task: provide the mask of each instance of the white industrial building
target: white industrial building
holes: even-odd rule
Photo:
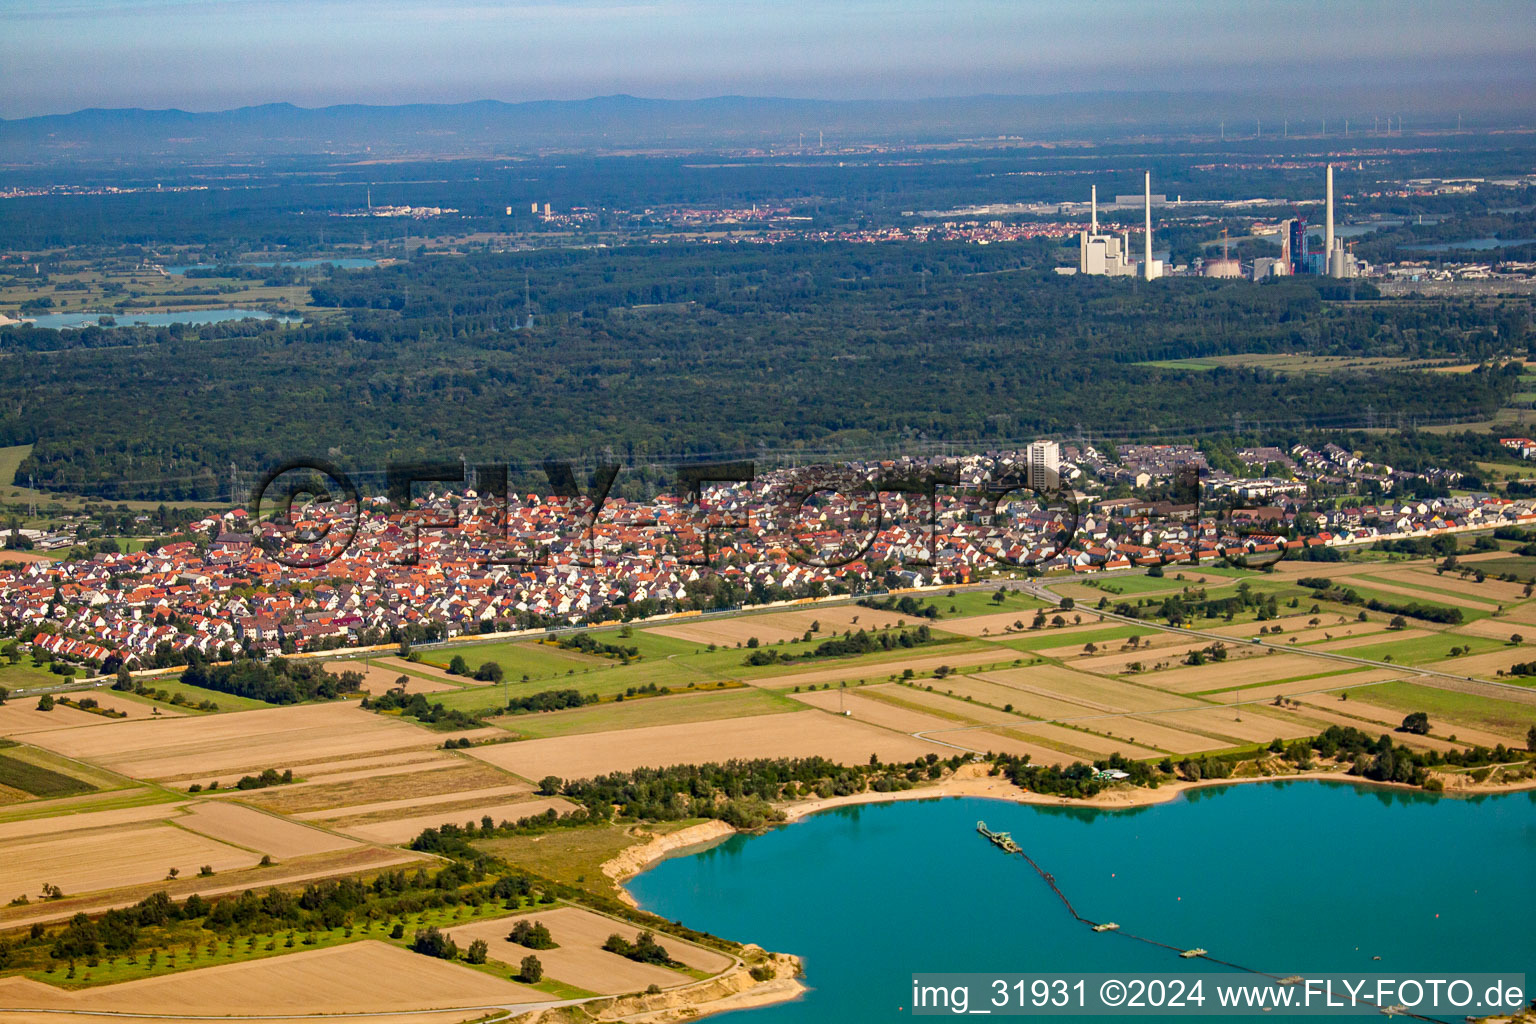
[[[1153,204],[1150,189],[1150,172],[1145,179],[1144,209],[1145,213],[1144,240],[1144,259],[1138,264],[1130,255],[1129,232],[1122,232],[1118,235],[1099,232],[1097,213],[1098,209],[1096,187],[1092,187],[1091,198],[1092,208],[1090,230],[1080,233],[1080,254],[1078,272],[1089,275],[1104,276],[1140,276],[1150,280],[1162,276],[1162,262],[1152,259],[1151,209]]]

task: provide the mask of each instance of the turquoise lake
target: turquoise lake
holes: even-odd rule
[[[378,267],[378,261],[372,258],[350,257],[337,257],[335,258],[317,258],[282,261],[241,261],[232,265],[240,267],[263,268],[282,266],[297,268],[308,268],[328,265],[343,269],[357,269]],[[211,270],[225,264],[205,263],[169,266],[163,268],[167,274],[183,275],[189,270]]]
[[[262,320],[279,319],[285,322],[299,322],[293,317],[278,317],[261,310],[227,308],[163,313],[54,313],[25,318],[39,328],[64,329],[76,329],[99,325],[100,316],[111,315],[117,322],[112,326],[169,326],[176,323],[195,324],[208,324],[252,318]]]
[[[840,808],[755,836],[737,836],[706,851],[665,860],[627,886],[645,909],[693,927],[803,957],[810,991],[799,1001],[729,1015],[745,1024],[817,1024],[905,1020],[913,972],[1181,971],[1193,966],[1166,951],[1078,924],[1023,859],[1006,856],[974,832],[977,819],[1014,836],[1088,919],[1117,921],[1125,930],[1179,946],[1202,946],[1225,961],[1271,972],[1536,971],[1536,792],[1458,799],[1348,784],[1295,781],[1197,789],[1168,804],[1118,811],[1029,806],[984,799],[938,799]]]

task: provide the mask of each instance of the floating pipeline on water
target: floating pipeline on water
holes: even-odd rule
[[[1185,959],[1201,959],[1238,971],[1274,980],[1277,984],[1290,985],[1300,983],[1304,980],[1298,975],[1283,976],[1243,966],[1216,958],[1202,947],[1183,947],[1127,932],[1114,922],[1097,922],[1081,915],[1058,885],[1054,877],[1033,860],[1012,837],[1010,833],[993,831],[980,819],[976,824],[977,832],[1008,855],[1021,857],[1046,883],[1076,921],[1089,926],[1095,933],[1112,933],[1149,945],[1168,950]],[[1436,1024],[1451,1024],[1441,1019],[1413,1013],[1404,1007],[1377,1007],[1381,1012]],[[1374,1005],[1370,999],[1359,997],[1360,1001]]]

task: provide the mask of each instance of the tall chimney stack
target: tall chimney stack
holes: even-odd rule
[[[1091,190],[1091,233],[1097,236],[1097,214],[1096,185],[1092,185]]]
[[[1150,195],[1150,171],[1145,174],[1145,222],[1144,277],[1149,280],[1153,278],[1152,245],[1152,225]]]
[[[1325,260],[1331,260],[1331,255],[1335,246],[1334,223],[1334,200],[1333,169],[1330,162],[1326,170],[1326,201],[1325,224]]]

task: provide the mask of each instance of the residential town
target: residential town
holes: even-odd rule
[[[1208,466],[1201,450],[1187,445],[1125,445],[1112,459],[1091,445],[1037,442],[1029,449],[945,459],[912,458],[847,464],[826,477],[780,469],[746,484],[706,486],[697,496],[661,495],[646,501],[477,493],[473,487],[430,493],[402,512],[382,497],[311,506],[290,522],[252,519],[239,507],[193,522],[185,539],[130,553],[104,551],[86,559],[0,562],[0,632],[29,641],[60,659],[108,670],[176,664],[188,655],[272,654],[584,624],[853,593],[976,582],[1002,574],[1093,573],[1167,564],[1269,563],[1281,557],[1315,558],[1328,549],[1536,522],[1536,501],[1471,494],[1441,499],[1317,500],[1318,493],[1346,494],[1364,483],[1387,491],[1417,476],[1452,485],[1458,473],[1410,474],[1363,460],[1338,445],[1244,448],[1237,455],[1257,476],[1240,476]],[[17,540],[51,541],[41,531],[12,532]]]

